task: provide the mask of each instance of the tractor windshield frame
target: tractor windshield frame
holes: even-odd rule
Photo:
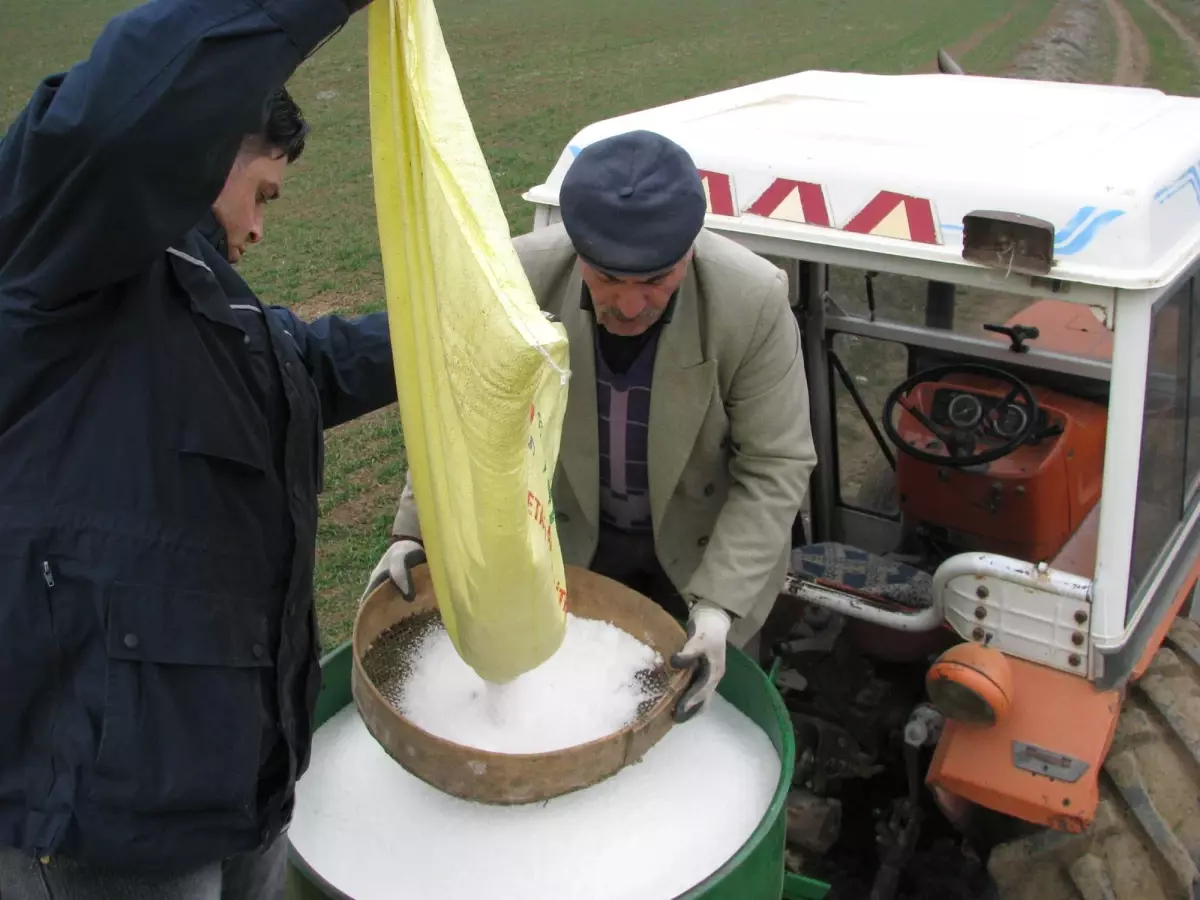
[[[1115,379],[1110,404],[1110,419],[1103,488],[1110,501],[1110,514],[1101,516],[1099,566],[1093,590],[1093,607],[1109,619],[1094,623],[1093,648],[1105,662],[1096,681],[1104,688],[1120,687],[1140,668],[1146,654],[1179,610],[1190,604],[1200,569],[1200,264],[1199,260],[1167,286],[1153,291],[1120,292],[1114,353]]]

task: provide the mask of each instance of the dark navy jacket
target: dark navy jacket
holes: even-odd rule
[[[322,465],[322,430],[395,401],[395,385],[385,315],[304,323],[284,309],[264,308],[216,248],[210,213],[243,135],[260,129],[266,99],[349,14],[344,0],[158,0],[113,20],[84,63],[43,83],[0,143],[0,845],[125,869],[183,869],[254,848],[278,834],[289,820],[295,781],[307,763],[319,668],[312,591],[315,534]]]

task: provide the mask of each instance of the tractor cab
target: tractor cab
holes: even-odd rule
[[[1127,686],[1144,672],[1178,613],[1187,610],[1200,562],[1200,296],[1194,279],[1200,268],[1200,101],[1143,89],[942,75],[892,76],[809,71],[591,124],[573,137],[544,183],[527,192],[539,228],[557,222],[557,186],[580,148],[603,137],[645,127],[684,145],[701,171],[709,201],[707,227],[744,244],[786,270],[803,340],[817,458],[805,513],[796,523],[792,568],[761,643],[797,730],[795,868],[853,871],[860,853],[885,862],[929,851],[932,819],[916,796],[918,780],[932,788],[940,814],[960,828],[984,811],[1012,826],[1083,832],[1096,817],[1102,772]],[[849,820],[859,806],[874,821],[864,829]]]

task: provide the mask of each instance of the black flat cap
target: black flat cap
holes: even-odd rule
[[[617,276],[651,276],[674,266],[686,255],[703,226],[707,204],[703,183],[692,159],[681,146],[656,133],[640,130],[614,136],[593,143],[580,152],[563,178],[559,198],[562,221],[580,259],[599,269]]]

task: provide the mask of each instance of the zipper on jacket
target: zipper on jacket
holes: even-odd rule
[[[47,586],[47,593],[45,599],[50,637],[52,641],[53,683],[56,695],[63,691],[64,680],[61,663],[62,658],[61,643],[54,627],[54,616],[53,611],[54,599],[51,593],[57,583],[49,560],[43,559],[41,566],[43,578]],[[57,724],[51,724],[48,736],[53,749],[49,761],[52,782],[41,799],[43,804],[48,802],[48,798],[60,778],[63,768],[60,758],[61,752],[57,748]],[[41,866],[48,866],[52,859],[48,848],[35,846],[34,851]],[[45,879],[45,873],[41,871],[41,877]]]

